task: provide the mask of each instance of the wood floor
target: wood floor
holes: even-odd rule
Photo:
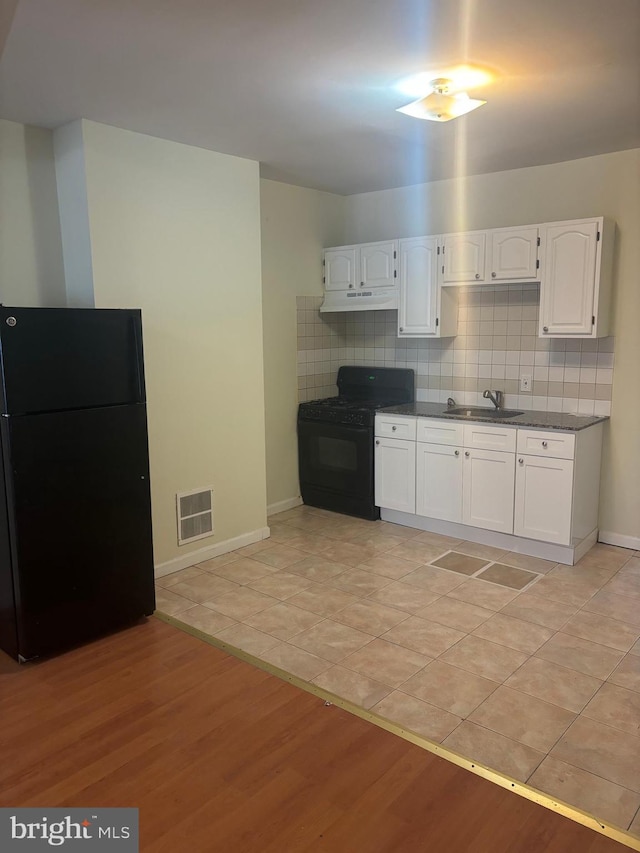
[[[299,689],[154,618],[130,629],[39,664],[20,667],[0,656],[0,806],[135,806],[140,808],[141,850],[199,853],[297,853],[303,851],[342,853],[503,853],[621,853],[628,848],[470,773]]]

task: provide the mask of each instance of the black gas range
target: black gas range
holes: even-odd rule
[[[374,505],[374,449],[373,445],[375,413],[378,409],[414,401],[414,371],[409,369],[356,367],[344,366],[339,369],[337,380],[339,396],[300,403],[298,413],[298,441],[300,485],[302,498],[305,504],[369,519],[379,519],[379,508]]]

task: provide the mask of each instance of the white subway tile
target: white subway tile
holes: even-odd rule
[[[567,413],[576,414],[577,412],[578,398],[562,398],[563,403],[562,408],[562,412]]]
[[[611,410],[611,405],[610,401],[603,401],[596,400],[594,403],[594,415],[599,416],[610,416]]]
[[[611,369],[614,365],[614,352],[598,352],[597,357],[597,368],[606,368]]]
[[[580,383],[595,383],[596,379],[596,369],[591,367],[585,368],[584,367],[580,369]]]
[[[613,381],[613,369],[597,369],[596,372],[596,380],[595,380],[597,384],[606,384],[611,385]]]
[[[545,366],[535,366],[533,370],[533,377],[534,381],[549,381],[549,368]]]
[[[595,401],[592,399],[579,399],[578,402],[578,414],[583,415],[588,415],[590,416],[594,414],[594,407]]]
[[[564,368],[561,366],[549,366],[549,375],[548,377],[549,381],[560,382],[564,381]]]
[[[580,368],[576,367],[565,367],[564,374],[564,382],[573,382],[575,383],[580,381]]]

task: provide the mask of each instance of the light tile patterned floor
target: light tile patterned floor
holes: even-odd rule
[[[426,737],[640,836],[640,552],[598,544],[575,566],[570,567],[380,521],[371,522],[301,506],[270,518],[271,538],[157,580],[157,609],[375,712]]]

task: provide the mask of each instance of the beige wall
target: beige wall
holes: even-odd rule
[[[19,306],[61,306],[65,304],[65,293],[51,131],[0,120],[0,303]]]
[[[613,335],[615,339],[615,362],[611,421],[605,432],[600,509],[600,527],[603,531],[634,538],[640,537],[640,444],[638,428],[640,414],[640,149],[556,164],[415,186],[386,191],[349,196],[346,200],[345,242],[365,242],[399,236],[416,236],[460,229],[486,228],[602,215],[609,216],[617,222],[613,304]]]
[[[264,528],[266,521],[259,186],[258,163],[102,125],[83,120],[84,153],[96,307],[142,307],[150,445],[155,561],[159,564],[234,537]],[[175,496],[178,491],[213,486],[215,535],[178,548],[176,538]]]
[[[270,507],[299,495],[297,464],[296,414],[297,406],[296,354],[296,295],[318,295],[322,294],[322,247],[342,243],[344,197],[262,179],[261,190],[264,367],[267,464],[267,500]]]

